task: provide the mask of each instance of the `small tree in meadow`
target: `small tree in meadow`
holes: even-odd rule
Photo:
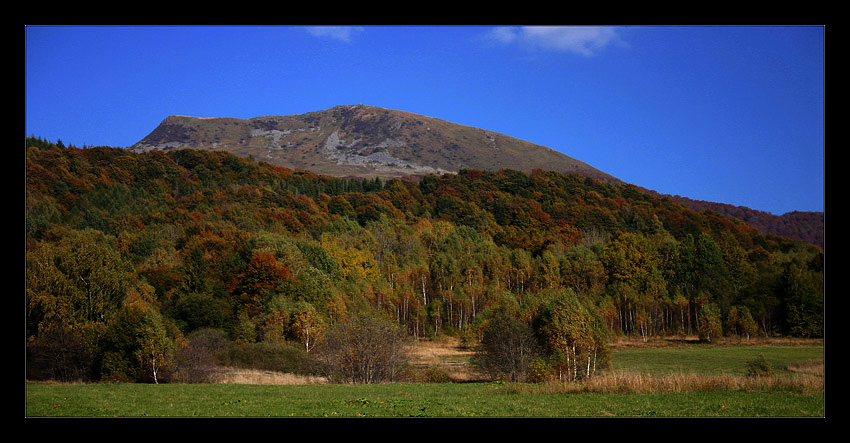
[[[751,336],[758,332],[758,327],[747,307],[732,306],[727,314],[726,327],[727,334],[732,334],[742,338],[748,342]]]
[[[168,335],[161,315],[157,311],[149,310],[144,313],[139,331],[137,357],[141,366],[141,373],[151,378],[155,384],[158,384],[164,370],[170,369],[173,363],[174,353],[174,342]]]
[[[351,383],[377,383],[397,381],[407,364],[407,358],[404,347],[405,343],[404,335],[398,326],[381,314],[373,312],[354,313],[346,320],[329,327],[320,345],[316,350],[325,367],[326,374],[332,380]]]
[[[529,325],[507,312],[500,310],[489,321],[483,332],[481,342],[472,362],[493,378],[505,377],[510,381],[520,382],[526,381],[530,365],[539,355],[539,348],[532,329]]]
[[[716,304],[710,303],[702,306],[699,313],[700,317],[699,332],[699,338],[704,341],[711,342],[722,335],[722,324],[720,311]]]

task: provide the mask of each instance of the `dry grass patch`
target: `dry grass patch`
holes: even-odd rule
[[[463,345],[460,339],[453,337],[442,337],[432,340],[419,340],[408,345],[407,350],[409,359],[412,366],[424,372],[431,371],[438,371],[445,374],[452,381],[468,381],[480,379],[480,375],[475,369],[468,365],[469,358],[474,354],[474,350]]]
[[[474,354],[473,350],[462,345],[460,339],[452,337],[443,337],[433,340],[419,340],[408,345],[407,350],[412,364],[440,364],[448,361],[463,360]]]
[[[813,359],[792,363],[786,366],[788,370],[797,373],[805,374],[822,377],[824,376],[824,359]]]
[[[278,385],[292,385],[323,384],[328,382],[325,377],[301,375],[262,370],[234,368],[223,368],[218,371],[216,378],[216,383],[237,384]]]
[[[806,376],[775,376],[757,377],[725,375],[677,374],[650,376],[639,374],[613,374],[594,378],[588,381],[582,388],[588,392],[654,393],[673,393],[715,391],[766,391],[777,390],[807,393],[823,392],[823,380],[816,377]]]
[[[790,376],[751,377],[745,376],[687,374],[649,375],[638,373],[615,373],[602,375],[580,383],[560,383],[556,382],[533,385],[518,385],[511,387],[519,392],[578,393],[656,394],[717,391],[765,392],[774,391],[795,392],[808,394],[815,393],[822,393],[824,389],[823,378],[806,374],[797,374]]]

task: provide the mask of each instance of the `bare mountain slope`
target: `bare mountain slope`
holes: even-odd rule
[[[622,183],[619,179],[551,149],[501,134],[402,111],[360,105],[335,107],[327,110],[298,115],[258,117],[249,119],[172,116],[167,118],[150,134],[129,149],[137,152],[185,148],[228,151],[238,155],[294,169],[305,169],[321,174],[337,176],[412,176],[433,173],[452,173],[462,169],[496,170],[506,168],[529,172],[536,168],[579,174],[615,183]]]

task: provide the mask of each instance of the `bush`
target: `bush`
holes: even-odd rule
[[[428,383],[452,383],[453,380],[446,370],[436,367],[430,367],[425,370],[422,376],[423,382]]]
[[[555,370],[544,358],[537,358],[530,363],[528,373],[528,381],[534,383],[543,383],[550,382],[556,379]]]
[[[772,367],[762,354],[747,363],[747,375],[752,377],[756,377],[771,376],[775,374]]]

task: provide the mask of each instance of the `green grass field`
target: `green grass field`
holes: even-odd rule
[[[643,392],[599,392],[542,385],[524,385],[497,383],[445,383],[441,384],[322,385],[165,384],[159,385],[129,384],[26,384],[26,417],[33,417],[353,417],[824,417],[824,390],[776,388],[696,388],[673,392],[666,390]],[[630,371],[660,378],[672,373],[694,373],[702,377],[730,376],[741,378],[747,361],[761,353],[776,369],[777,377],[795,377],[782,368],[792,362],[823,358],[823,346],[769,347],[727,347],[644,348],[616,350],[613,362],[613,372]]]
[[[272,386],[223,384],[201,385],[159,385],[109,384],[87,385],[27,385],[27,416],[100,417],[385,417],[692,417],[760,417],[823,416],[823,395],[785,392],[701,392],[670,394],[624,394],[521,392],[508,385],[489,383],[479,384],[420,384]]]
[[[647,347],[619,349],[612,360],[612,369],[616,371],[620,370],[635,371],[649,374],[694,373],[709,375],[745,375],[748,362],[762,354],[778,374],[788,373],[785,367],[794,362],[824,358],[824,350],[822,346],[714,346],[699,344],[674,347]]]

